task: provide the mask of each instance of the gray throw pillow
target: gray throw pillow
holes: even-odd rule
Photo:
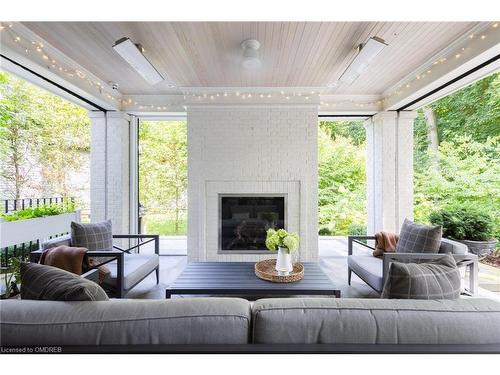
[[[113,245],[112,228],[111,219],[103,222],[84,224],[73,222],[71,224],[71,245],[74,247],[82,247],[86,248],[90,251],[108,251],[113,250]],[[92,257],[99,264],[107,261],[113,258],[109,257]]]
[[[438,253],[442,237],[442,226],[432,226],[417,224],[407,219],[405,219],[401,229],[396,247],[396,253]]]
[[[38,263],[21,263],[20,271],[21,275],[21,299],[61,301],[104,301],[109,299],[104,290],[97,284],[80,276],[55,267],[37,264]]]
[[[86,248],[90,251],[108,251],[113,249],[113,241],[111,219],[106,221],[97,223],[84,224],[73,222],[71,224],[71,245],[74,247],[82,247]]]
[[[460,297],[461,283],[461,277],[455,261],[451,254],[447,254],[437,260],[419,264],[415,263],[407,263],[395,262],[391,263],[388,276],[385,282],[381,298],[410,299],[456,299]]]

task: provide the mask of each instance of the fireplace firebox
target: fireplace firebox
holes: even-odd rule
[[[255,194],[239,195],[221,194],[219,197],[219,253],[259,253],[267,251],[265,244],[266,232],[269,228],[279,229],[280,228],[286,229],[286,195],[273,195]]]

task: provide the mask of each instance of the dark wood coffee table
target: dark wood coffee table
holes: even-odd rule
[[[257,277],[254,272],[254,262],[194,262],[188,264],[181,274],[166,290],[166,299],[175,294],[180,295],[197,294],[236,295],[269,296],[298,295],[332,295],[340,299],[341,292],[321,269],[318,263],[303,263],[305,272],[302,280],[292,283],[275,283],[266,281]]]

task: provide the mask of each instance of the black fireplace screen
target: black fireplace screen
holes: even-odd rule
[[[219,231],[219,246],[220,250],[234,251],[251,251],[266,250],[265,242],[267,229],[272,228],[276,229],[285,228],[285,196],[220,196]]]

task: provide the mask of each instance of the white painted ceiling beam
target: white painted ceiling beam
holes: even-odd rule
[[[382,110],[382,97],[379,95],[339,95],[321,95],[319,110],[320,114],[342,115],[351,114],[373,114]]]

